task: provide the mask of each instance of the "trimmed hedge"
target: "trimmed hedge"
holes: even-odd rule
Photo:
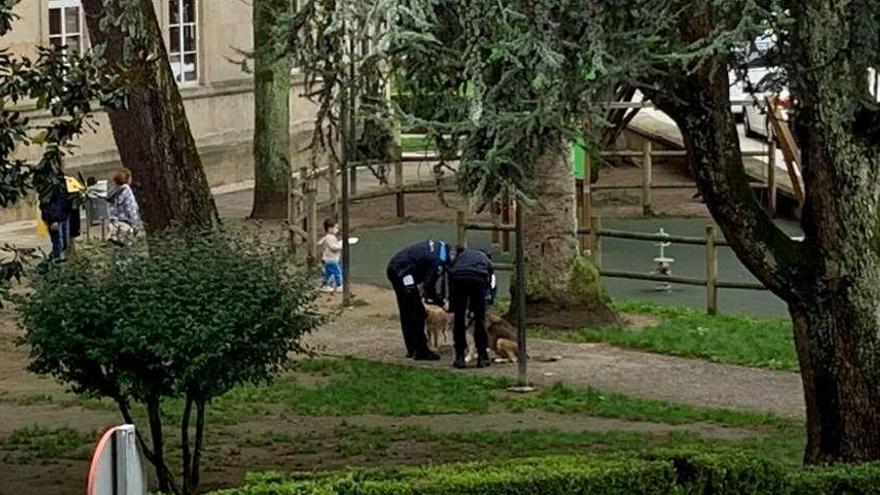
[[[786,470],[772,463],[740,455],[669,451],[655,453],[638,458],[581,456],[554,456],[496,461],[385,469],[351,469],[333,472],[280,474],[272,473],[249,475],[242,487],[218,492],[213,495],[579,495],[667,495],[880,495],[880,464]]]

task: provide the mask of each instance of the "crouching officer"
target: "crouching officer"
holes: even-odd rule
[[[404,342],[407,350],[407,356],[419,360],[439,360],[440,356],[429,349],[425,331],[426,312],[420,291],[420,285],[427,300],[441,306],[444,305],[443,296],[437,293],[437,285],[442,283],[450,257],[447,245],[441,241],[427,240],[411,246],[393,256],[387,268],[387,276],[396,294]]]
[[[487,303],[491,303],[495,293],[495,281],[493,265],[488,255],[483,251],[458,247],[453,261],[448,270],[451,299],[451,308],[454,313],[454,326],[453,331],[455,355],[453,366],[460,369],[465,367],[465,356],[467,352],[466,332],[467,328],[466,316],[469,312],[474,322],[474,340],[477,350],[477,367],[482,368],[490,365],[488,353],[488,336],[485,328]]]

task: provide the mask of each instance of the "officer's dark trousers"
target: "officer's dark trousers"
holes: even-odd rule
[[[485,326],[486,316],[486,293],[488,286],[485,281],[472,279],[452,279],[450,283],[451,297],[451,308],[454,313],[454,326],[453,330],[454,346],[457,355],[461,355],[467,352],[467,344],[466,335],[468,319],[467,314],[469,310],[472,315],[475,327],[474,339],[478,354],[484,357],[488,346],[488,339]]]
[[[408,355],[417,355],[429,352],[425,331],[426,312],[417,286],[404,287],[401,280],[393,273],[389,271],[387,275],[396,295],[404,341]]]

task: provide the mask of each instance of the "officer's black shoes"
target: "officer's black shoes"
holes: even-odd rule
[[[466,363],[463,354],[456,354],[456,355],[455,359],[452,366],[458,369],[463,369],[466,367]]]
[[[436,361],[441,359],[441,356],[429,350],[418,352],[413,356],[416,361]]]
[[[476,367],[479,368],[483,368],[488,367],[491,365],[491,361],[488,356],[484,355],[478,357]]]

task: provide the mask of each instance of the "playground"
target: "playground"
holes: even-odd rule
[[[801,458],[803,405],[789,328],[782,305],[766,291],[723,289],[719,290],[720,317],[705,316],[707,288],[673,283],[670,291],[657,291],[658,281],[604,278],[626,321],[624,327],[562,334],[531,328],[529,380],[538,386],[538,393],[524,396],[507,393],[516,366],[503,363],[481,371],[452,372],[450,342],[440,343],[441,362],[415,364],[403,356],[393,296],[384,277],[385,262],[398,248],[427,237],[456,240],[455,210],[463,205],[455,194],[447,194],[444,204],[435,193],[407,194],[405,224],[397,218],[394,194],[357,202],[352,209],[352,232],[362,240],[351,250],[355,305],[340,313],[338,295],[321,296],[320,304],[331,320],[305,342],[315,352],[269,386],[239,388],[210,404],[204,480],[206,490],[239,485],[247,471],[325,470],[350,466],[379,466],[465,460],[554,453],[594,453],[598,455],[681,447],[723,452],[743,452],[794,467]],[[0,494],[69,494],[83,486],[89,452],[99,431],[119,420],[112,403],[75,397],[50,380],[26,373],[27,351],[14,344],[20,333],[9,309],[0,311],[0,473],[4,473]],[[653,199],[659,217],[627,219],[641,212],[638,191],[630,202],[625,193],[596,194],[594,211],[603,217],[603,229],[700,237],[710,222],[692,190],[659,190]],[[610,238],[602,240],[602,268],[648,273],[655,269],[656,242]],[[263,235],[285,236],[283,224],[242,222],[249,207],[250,190],[219,194],[217,202],[229,228],[251,229]],[[672,275],[697,279],[706,275],[705,246],[672,244],[664,248],[664,256],[673,258]],[[755,283],[728,248],[718,246],[719,281]],[[621,166],[602,171],[602,183],[629,184],[641,176],[637,168]],[[491,232],[468,232],[468,244],[492,250],[500,264],[510,259],[493,245]],[[656,181],[682,181],[678,167],[656,167]],[[368,171],[358,177],[363,191],[370,191]],[[177,415],[181,404],[167,403],[165,414]],[[502,273],[502,295],[507,293],[508,275]],[[485,212],[473,221],[492,221]],[[315,211],[322,218],[329,210]]]

